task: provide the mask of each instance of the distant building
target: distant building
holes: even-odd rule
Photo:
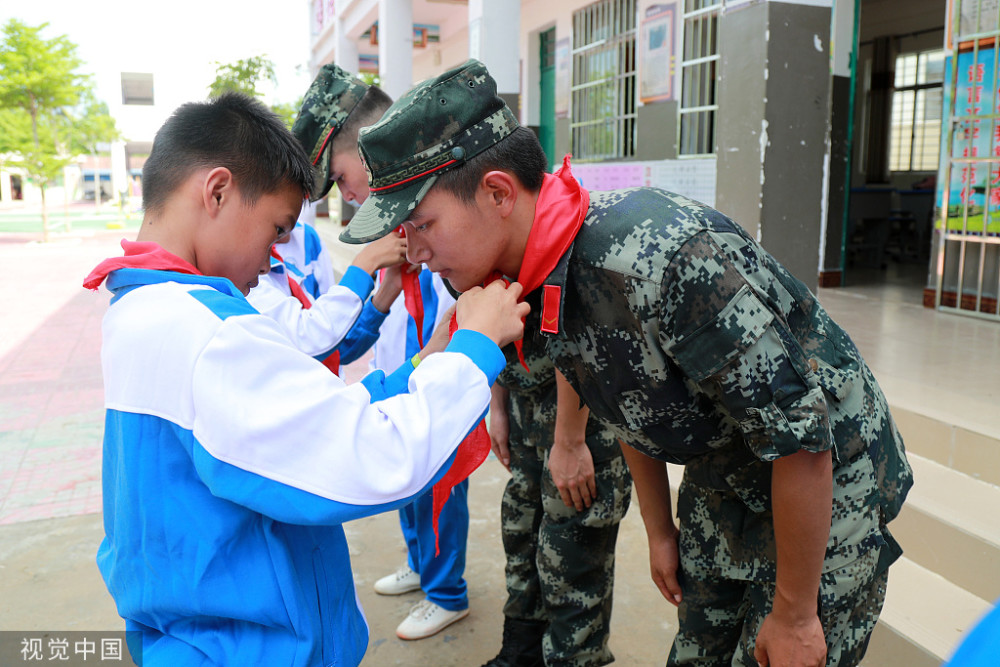
[[[311,69],[333,60],[348,70],[378,73],[387,92],[395,98],[415,83],[475,56],[486,63],[523,124],[535,129],[553,165],[572,152],[575,172],[589,188],[602,189],[649,184],[663,187],[713,205],[742,224],[807,285],[839,286],[853,272],[895,261],[924,263],[933,275],[933,181],[938,180],[943,123],[948,0],[526,0],[506,2],[475,0],[312,0]],[[978,2],[962,2],[963,15]],[[919,284],[932,288],[933,277]]]

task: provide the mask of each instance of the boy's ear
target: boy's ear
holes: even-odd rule
[[[202,185],[202,203],[209,215],[214,217],[220,212],[223,205],[235,200],[235,190],[233,176],[230,170],[225,167],[215,167],[208,172]]]
[[[517,185],[513,177],[505,171],[496,170],[485,173],[480,183],[480,193],[486,197],[488,205],[495,208],[502,218],[508,217],[511,213],[517,200],[518,192]]]

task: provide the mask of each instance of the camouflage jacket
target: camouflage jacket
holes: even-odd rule
[[[738,491],[751,506],[764,504],[770,498],[768,461],[799,451],[833,451],[835,466],[845,465],[866,453],[870,459],[876,496],[865,501],[882,505],[886,522],[895,516],[913,479],[902,444],[879,386],[848,335],[831,319],[812,294],[738,225],[709,207],[657,188],[591,192],[590,210],[572,247],[536,294],[525,338],[525,350],[544,349],[597,417],[617,427],[626,442],[656,459],[692,465],[706,483],[721,483]],[[558,334],[539,333],[539,294],[544,290],[560,290]]]

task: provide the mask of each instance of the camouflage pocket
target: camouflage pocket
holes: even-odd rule
[[[820,614],[823,619],[835,617],[840,610],[853,608],[866,598],[873,582],[878,574],[879,549],[872,549],[850,562],[843,564],[840,567],[822,572],[819,595],[820,599]]]
[[[873,462],[866,452],[845,463],[835,467],[833,473],[833,497],[831,529],[824,561],[824,573],[840,568],[856,560],[869,551],[876,551],[885,544],[881,528],[881,515],[878,503],[877,484]]]
[[[701,382],[721,371],[737,358],[747,352],[762,336],[774,317],[749,286],[744,285],[714,319],[678,341],[670,351],[683,371],[694,381]]]
[[[646,390],[639,388],[620,392],[617,401],[617,406],[625,423],[632,431],[640,431],[645,427],[665,421],[669,412],[666,405],[659,405],[650,396]]]
[[[851,392],[858,377],[858,373],[856,369],[857,364],[851,360],[844,361],[850,361],[854,368],[849,367],[845,368],[837,367],[827,362],[821,357],[816,356],[810,360],[816,363],[815,370],[818,384],[839,402],[845,400]]]

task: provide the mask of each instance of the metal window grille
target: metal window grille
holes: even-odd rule
[[[680,124],[679,153],[683,155],[709,155],[715,153],[715,124],[717,108],[716,85],[717,68],[719,57],[718,22],[723,0],[684,0],[683,22],[684,26],[683,54],[681,62],[682,84],[679,110]]]
[[[939,310],[1000,321],[1000,5],[994,0],[955,0],[950,43],[953,48],[946,91],[948,97],[945,149],[947,153],[943,162],[942,204],[935,227],[935,305]]]
[[[573,154],[578,161],[586,161],[627,158],[635,156],[636,130],[636,54],[637,0],[602,0],[573,13],[573,78],[571,88],[572,111],[570,127]]]
[[[934,171],[938,168],[941,127],[942,95],[944,76],[944,50],[936,50],[927,52],[902,54],[896,57],[890,128],[890,171]]]

